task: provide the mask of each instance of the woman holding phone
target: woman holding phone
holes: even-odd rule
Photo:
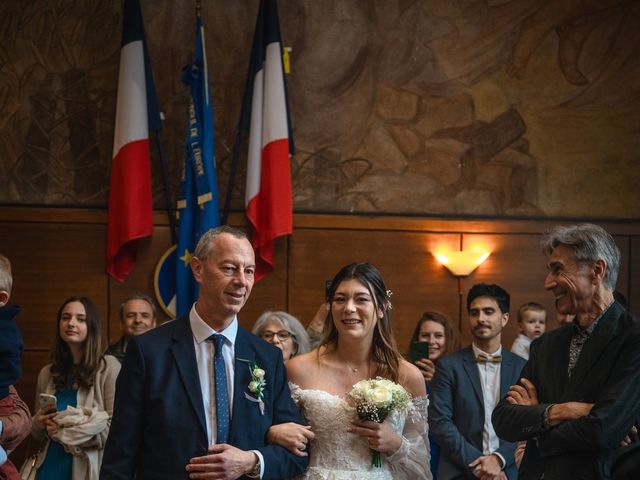
[[[108,435],[113,407],[116,378],[120,369],[120,363],[115,357],[103,355],[104,346],[98,309],[91,299],[81,296],[74,296],[65,300],[58,311],[55,338],[51,352],[51,362],[40,371],[37,382],[36,401],[36,412],[33,418],[32,437],[42,442],[36,457],[27,459],[22,471],[23,477],[34,478],[33,470],[37,471],[37,480],[98,480],[103,449]]]
[[[411,340],[411,360],[418,367],[424,378],[428,394],[430,394],[429,384],[435,373],[438,359],[460,348],[459,337],[457,332],[445,316],[435,311],[427,311],[422,315],[415,328]],[[429,431],[429,439],[431,456],[430,463],[433,478],[437,478],[439,455],[439,447]]]

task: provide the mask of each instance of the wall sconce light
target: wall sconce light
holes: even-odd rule
[[[456,277],[465,277],[472,273],[473,271],[487,259],[491,252],[476,250],[471,251],[463,251],[447,252],[441,251],[437,252],[433,252],[434,257]]]

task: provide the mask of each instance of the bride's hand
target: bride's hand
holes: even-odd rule
[[[272,444],[279,445],[287,449],[296,455],[302,457],[308,455],[307,450],[307,446],[310,440],[314,439],[315,435],[311,430],[311,427],[290,422],[281,424],[273,425],[267,430],[267,443]]]
[[[379,423],[365,420],[355,419],[351,421],[351,425],[347,430],[364,438],[368,443],[369,447],[380,452],[390,455],[396,452],[400,447],[402,443],[402,437],[395,433],[388,422]]]

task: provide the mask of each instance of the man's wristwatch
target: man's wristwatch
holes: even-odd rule
[[[258,455],[254,452],[253,453],[255,457],[255,463],[251,471],[249,471],[246,475],[247,477],[252,478],[260,478],[260,472],[261,468],[260,459]]]

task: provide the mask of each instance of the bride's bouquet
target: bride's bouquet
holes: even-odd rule
[[[374,379],[362,380],[355,384],[348,396],[354,401],[357,414],[360,419],[373,421],[381,424],[393,410],[405,410],[409,407],[411,400],[411,395],[400,385],[384,378],[378,377]],[[382,467],[380,452],[372,449],[372,465],[375,467]]]

